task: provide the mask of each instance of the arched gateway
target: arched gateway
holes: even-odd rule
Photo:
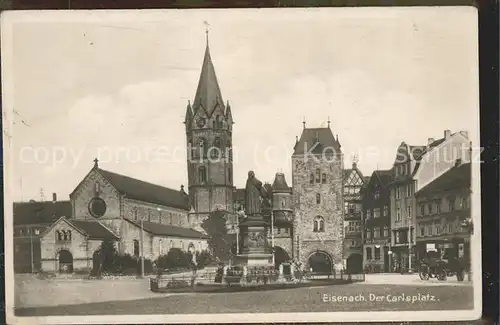
[[[278,269],[280,265],[281,264],[290,260],[289,254],[282,248],[278,246],[275,246],[274,248],[274,252],[275,268]]]
[[[60,273],[72,273],[73,271],[73,257],[71,253],[67,250],[62,250],[58,252],[58,269]]]
[[[313,252],[310,256],[308,260],[309,267],[312,272],[316,274],[331,274],[333,269],[333,265],[331,257],[327,252],[321,251],[317,251]]]

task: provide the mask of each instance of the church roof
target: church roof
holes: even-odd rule
[[[274,181],[272,185],[272,188],[273,192],[291,192],[291,190],[286,181],[285,176],[283,173],[276,173]]]
[[[208,236],[191,228],[180,227],[176,226],[168,225],[147,221],[142,221],[144,231],[148,232],[154,235],[163,236],[179,237],[184,238],[200,239],[204,239],[209,238]],[[132,220],[125,218],[124,219],[133,224],[141,228],[141,222],[137,220]]]
[[[206,49],[195,97],[192,107],[195,115],[200,108],[204,110],[208,117],[210,117],[217,106],[221,107],[224,113],[224,104],[223,100],[217,79],[214,66],[210,54],[209,46],[207,41]]]
[[[99,222],[97,221],[73,220],[70,221],[70,223],[81,230],[86,234],[89,239],[108,239],[115,240],[120,239],[108,229]]]
[[[49,201],[43,202],[13,202],[13,217],[14,225],[45,224],[51,224],[61,217],[64,216],[71,219],[72,213],[72,206],[70,201],[57,201],[55,202]]]
[[[128,198],[135,199],[140,201],[152,203],[161,205],[190,211],[189,197],[180,191],[153,184],[133,178],[108,171],[98,168],[98,170],[104,178],[110,182],[113,187]]]
[[[61,222],[64,222],[68,224],[83,235],[89,239],[103,240],[104,239],[117,240],[120,238],[97,220],[69,220],[63,216],[59,218],[46,229],[42,235],[43,237],[50,232],[55,226]]]
[[[321,154],[325,148],[332,148],[336,150],[340,150],[340,146],[339,142],[335,139],[332,132],[330,128],[326,127],[327,128],[306,128],[304,129],[300,138],[296,144],[294,148],[294,155],[299,154],[305,154],[310,152],[314,154]],[[331,153],[331,150],[328,150],[324,153]]]

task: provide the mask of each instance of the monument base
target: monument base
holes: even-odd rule
[[[272,254],[264,253],[246,253],[248,254],[243,254],[237,255],[237,263],[240,264],[250,267],[264,266],[269,267],[274,266],[272,262]]]

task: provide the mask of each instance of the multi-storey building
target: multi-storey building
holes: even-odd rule
[[[325,128],[308,128],[304,127],[301,137],[297,140],[292,157],[292,181],[294,212],[294,247],[296,251],[293,255],[304,265],[308,265],[313,272],[330,272],[334,267],[343,268],[343,157],[340,144],[333,135],[329,127]]]
[[[441,175],[454,166],[457,159],[461,159],[465,162],[470,160],[470,142],[466,131],[457,132],[452,134],[450,130],[445,130],[443,138],[436,140],[430,137],[426,146],[410,146],[403,142],[398,148],[393,168],[393,175],[394,179],[391,184],[391,243],[394,261],[399,271],[410,271],[414,268],[416,261],[415,250],[416,234],[415,230],[416,222],[415,217],[416,205],[415,192]]]
[[[361,190],[365,184],[365,179],[357,166],[357,162],[354,161],[351,169],[344,169],[343,174],[344,224],[344,257],[346,261],[346,270],[351,273],[357,273],[362,272],[363,268],[362,245],[362,205]]]
[[[462,164],[459,159],[457,165],[416,192],[417,206],[417,257],[419,260],[426,256],[428,251],[437,251],[441,257],[446,259],[453,258],[463,258],[468,262],[470,258],[470,254],[468,242],[470,242],[470,235],[462,225],[465,220],[471,217],[470,201],[471,193],[471,163]]]
[[[364,218],[363,227],[364,234],[363,239],[363,263],[364,269],[368,272],[391,272],[393,265],[391,255],[391,241],[390,228],[391,224],[390,211],[390,189],[389,185],[392,179],[392,170],[377,170],[373,172],[369,182],[363,189],[362,209]]]

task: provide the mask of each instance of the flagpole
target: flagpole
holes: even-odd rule
[[[144,277],[144,235],[143,230],[144,232],[143,223],[143,219],[141,219],[141,231],[140,235],[141,243],[141,277]]]

